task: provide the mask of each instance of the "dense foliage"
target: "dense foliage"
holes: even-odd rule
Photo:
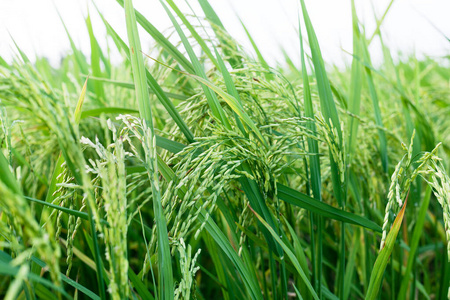
[[[73,51],[56,68],[40,57],[33,64],[17,46],[18,57],[10,64],[0,57],[0,297],[7,299],[52,299],[56,298],[132,299],[377,299],[382,295],[391,299],[445,299],[450,296],[450,180],[448,176],[450,147],[450,77],[449,58],[428,58],[402,57],[395,63],[378,30],[373,35],[366,33],[353,8],[353,61],[349,69],[326,67],[303,0],[299,35],[301,66],[295,66],[287,55],[285,66],[270,67],[249,35],[256,59],[231,38],[207,0],[198,0],[203,11],[196,16],[183,14],[172,0],[161,1],[181,43],[174,45],[133,7],[131,0],[116,0],[125,10],[128,37],[122,39],[100,13],[111,43],[123,54],[123,64],[112,64],[106,50],[100,47],[88,16],[86,22],[92,49],[88,58],[75,45],[68,32]],[[368,49],[373,39],[380,41],[385,61],[373,68]],[[155,48],[141,50],[140,38],[155,40]],[[138,36],[137,26],[144,28],[146,36]]]

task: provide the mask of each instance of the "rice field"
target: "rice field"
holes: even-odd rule
[[[173,25],[169,34],[161,32],[133,6],[132,0],[116,0],[126,15],[127,36],[120,36],[99,10],[90,12],[101,16],[110,47],[121,52],[123,59],[119,65],[111,62],[109,49],[101,48],[89,17],[85,25],[90,37],[90,57],[79,50],[67,30],[72,49],[57,68],[41,57],[34,62],[16,45],[17,56],[11,63],[0,56],[0,299],[411,299],[450,299],[450,56],[419,59],[411,55],[394,59],[383,38],[380,18],[376,32],[366,32],[352,1],[353,46],[351,67],[339,68],[326,64],[304,1],[300,0],[298,34],[300,66],[287,54],[283,65],[270,65],[247,30],[252,49],[246,50],[229,34],[208,0],[199,0],[201,12],[183,12],[173,0],[160,1]],[[383,51],[383,63],[373,66],[369,47],[374,39],[379,40]],[[152,49],[141,49],[143,39],[154,41]],[[175,35],[179,42],[175,43],[168,36]]]

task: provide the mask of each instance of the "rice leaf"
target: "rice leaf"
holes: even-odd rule
[[[166,0],[167,2],[174,11],[195,39],[200,46],[201,48],[214,65],[218,68],[219,67],[217,61],[212,53],[209,46],[207,45],[205,41],[198,33],[195,29],[193,25],[189,22],[185,16],[180,10],[173,0]]]
[[[206,222],[205,228],[214,240],[232,262],[237,269],[241,276],[241,278],[248,289],[249,295],[251,299],[263,299],[260,288],[258,284],[254,279],[247,267],[242,263],[241,259],[232,247],[229,242],[225,235],[221,232],[220,228],[214,222],[211,218],[206,219],[206,213],[203,209],[198,217],[200,222]]]
[[[77,48],[74,41],[67,28],[63,19],[59,13],[60,12],[58,12],[61,22],[65,30],[71,46],[72,52],[73,50],[74,59],[82,74],[88,75],[89,73],[89,66],[87,62],[86,58],[82,52]],[[93,83],[88,83],[88,90],[90,91],[94,91],[94,88]]]
[[[155,140],[152,116],[145,73],[145,66],[143,60],[138,32],[137,29],[135,11],[133,7],[132,0],[125,0],[125,10],[127,22],[127,29],[130,46],[130,55],[136,91],[136,96],[138,101],[141,118],[145,120],[149,129],[150,136],[148,138],[151,144],[147,158],[148,173],[152,188],[153,200],[153,207],[157,229],[158,249],[159,283],[159,294],[162,299],[174,299],[173,276],[170,249],[166,221],[161,203],[161,196],[159,188],[158,171],[155,144]]]
[[[300,51],[302,71],[304,104],[305,114],[306,117],[310,118],[306,125],[308,129],[316,136],[316,128],[314,120],[315,118],[308,76],[306,67],[304,50],[303,45],[303,39],[301,31],[301,24],[299,19],[299,31]],[[322,296],[321,282],[322,280],[322,223],[323,225],[322,217],[318,214],[317,223],[317,230],[318,234],[317,261],[313,258],[313,282],[320,298]],[[321,169],[319,157],[318,155],[309,156],[309,178],[314,198],[322,202],[321,179]],[[310,219],[311,242],[312,250],[312,257],[315,258],[315,235],[314,231],[315,223],[315,215],[311,214]],[[319,148],[317,140],[311,137],[307,137],[308,151],[312,153],[319,153]],[[318,279],[316,283],[316,278]]]
[[[349,94],[349,112],[353,115],[349,115],[348,120],[349,127],[348,140],[348,144],[347,148],[348,152],[348,165],[351,163],[355,149],[358,133],[359,120],[353,116],[358,117],[360,112],[361,91],[362,85],[362,78],[363,72],[361,63],[353,57],[351,69],[351,80]],[[354,2],[354,0],[352,0],[352,14],[353,36],[353,54],[362,57],[361,42],[361,34],[359,28],[359,23]]]
[[[257,56],[259,61],[264,68],[269,71],[269,66],[268,64],[262,55],[260,51],[250,33],[240,18],[240,20],[241,24]],[[272,74],[268,74],[266,75],[269,80],[273,78],[274,77],[270,75]]]
[[[317,86],[319,95],[321,111],[327,124],[336,130],[338,137],[337,145],[342,145],[342,133],[339,118],[328,78],[317,38],[305,6],[304,0],[300,0],[306,29],[311,50],[312,60],[317,81]],[[333,191],[338,203],[342,206],[344,203],[345,199],[343,199],[342,190],[340,179],[340,173],[336,162],[331,153],[331,148],[330,151],[331,169],[332,175]]]
[[[138,293],[139,296],[144,300],[153,300],[154,298],[145,285],[138,277],[130,267],[128,274],[130,281],[131,282]]]
[[[10,166],[7,160],[2,151],[0,151],[0,170],[2,170],[2,172],[0,172],[0,180],[11,190],[15,193],[17,194],[21,194],[21,190],[12,172],[10,172]]]
[[[132,109],[119,107],[102,107],[104,108],[91,109],[87,110],[83,110],[81,113],[80,119],[85,119],[91,117],[97,117],[101,115],[102,114],[139,114],[139,110]]]
[[[145,73],[147,81],[149,87],[157,97],[158,99],[163,105],[172,118],[178,126],[186,138],[190,143],[194,141],[194,137],[192,133],[179,114],[174,105],[168,98],[168,97],[162,89],[154,78],[146,68]],[[104,18],[101,14],[100,14],[109,34],[112,36],[118,48],[119,49],[125,52],[129,60],[131,58],[130,49]]]
[[[85,98],[88,81],[89,78],[86,78],[86,80],[84,84],[78,101],[77,104],[74,114],[74,118],[76,123],[79,123],[82,116],[82,108],[84,101]]]
[[[402,208],[399,212],[393,223],[388,235],[387,236],[385,245],[378,255],[373,268],[370,279],[368,290],[365,299],[367,300],[376,299],[378,294],[385,270],[394,247],[397,236],[401,226],[407,203],[408,199],[406,198]]]
[[[135,10],[135,14],[137,22],[141,25],[143,29],[153,37],[157,43],[167,51],[186,71],[190,73],[194,73],[194,69],[192,65],[180,51],[153,26],[141,13]],[[124,0],[115,0],[123,7],[124,7]]]
[[[91,51],[91,63],[92,75],[96,77],[103,77],[103,74],[101,70],[100,63],[101,58],[100,57],[101,50],[94,35],[91,20],[89,13],[86,19],[86,23],[90,39]],[[105,100],[105,93],[102,84],[98,82],[94,82],[95,94],[100,103],[103,103]]]
[[[174,26],[190,58],[192,64],[194,68],[194,73],[199,78],[206,81],[207,79],[205,72],[198,59],[193,49],[184,33],[176,20],[168,7],[163,3],[165,2],[160,1],[166,11]],[[203,91],[205,95],[207,100],[213,116],[222,124],[229,129],[231,128],[228,120],[226,115],[215,94],[211,92],[207,85],[202,85]]]
[[[372,73],[371,62],[367,44],[365,38],[361,38],[364,58],[364,65],[365,73],[367,77],[367,82],[370,96],[373,105],[376,124],[381,128],[384,127],[382,119],[378,97]],[[387,141],[385,131],[379,128],[378,132],[380,143],[379,149],[382,165],[385,173],[389,172],[388,171],[388,162]]]
[[[222,74],[224,79],[228,94],[235,98],[242,107],[242,102],[240,98],[236,88],[232,80],[231,76],[226,67],[216,48],[215,49],[215,54],[217,58],[218,63],[218,67]],[[235,111],[234,113],[235,119],[238,126],[243,135],[248,138],[248,134],[238,116]]]
[[[381,227],[373,222],[365,218],[333,207],[323,202],[321,202],[307,195],[292,189],[282,184],[277,184],[278,195],[279,199],[323,216],[347,223],[353,224],[367,228],[373,230],[377,232],[382,232]]]
[[[266,221],[259,215],[250,207],[250,208],[258,219],[268,230],[272,235],[275,240],[282,246],[286,254],[290,259],[297,271],[300,276],[306,285],[308,289],[313,296],[314,299],[319,299],[318,296],[314,290],[305,273],[293,252],[290,249],[280,238]]]
[[[37,275],[30,272],[27,272],[26,277],[30,280],[43,285],[50,288],[56,292],[58,292],[65,296],[68,299],[73,299],[70,295],[69,296],[62,287],[59,287],[49,280],[43,278]],[[15,266],[13,266],[4,261],[5,260],[0,259],[0,275],[7,276],[17,276],[19,272],[19,267]]]
[[[403,273],[403,278],[401,282],[400,289],[398,293],[398,299],[405,299],[406,297],[408,287],[410,280],[410,274],[412,270],[414,262],[416,259],[416,253],[422,233],[424,225],[426,215],[430,201],[431,197],[431,192],[432,190],[430,186],[428,186],[425,193],[423,200],[419,209],[419,214],[417,218],[411,240],[410,241],[410,247],[408,259],[405,271]]]
[[[130,82],[124,82],[110,79],[106,78],[93,77],[89,77],[90,80],[97,81],[104,83],[106,83],[125,88],[130,89],[135,89],[134,83]],[[178,100],[187,100],[188,98],[187,96],[179,94],[172,93],[165,91],[164,90],[164,94],[165,94],[170,98]],[[154,94],[153,90],[149,88],[149,93],[150,93]]]
[[[74,288],[78,290],[91,299],[95,300],[99,300],[101,298],[100,297],[90,290],[88,289],[84,286],[68,277],[61,273],[61,276],[62,280]],[[43,261],[38,258],[32,255],[31,260],[37,264],[42,268],[46,268],[46,264]]]
[[[304,0],[300,0],[301,2],[303,15],[309,41],[316,78],[318,87],[321,109],[326,122],[330,124],[330,122],[337,131],[339,138],[339,144],[342,140],[342,134],[337,110],[333,99],[329,81],[326,72],[325,67],[319,45],[315,32],[313,28],[305,5]]]
[[[212,24],[212,28],[216,35],[216,36],[220,43],[224,45],[223,50],[226,57],[232,68],[242,68],[242,62],[241,58],[236,55],[238,51],[236,44],[232,42],[223,35],[227,33],[223,24],[211,5],[208,0],[198,0],[199,3],[206,17],[210,22]]]

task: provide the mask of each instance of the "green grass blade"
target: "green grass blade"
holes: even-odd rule
[[[270,225],[273,228],[281,235],[279,225],[275,222],[275,217],[271,212],[267,206],[257,183],[257,182],[246,177],[242,177],[239,181],[246,196],[250,204]],[[281,246],[277,244],[267,229],[260,224],[259,225],[269,247],[269,266],[271,274],[277,274],[276,265],[274,255],[276,254],[281,257],[283,256],[283,250]],[[273,275],[271,276],[272,282],[272,290],[274,298],[277,298],[277,282],[278,278]],[[285,273],[285,264],[283,260],[281,277],[282,281],[283,292],[286,292],[287,284],[284,280],[286,278]],[[252,172],[249,164],[245,163],[241,169],[250,174]]]
[[[322,202],[321,181],[321,169],[319,157],[319,148],[317,140],[310,137],[307,138],[308,147],[308,151],[318,155],[309,155],[309,167],[310,179],[309,177],[314,198]],[[303,39],[301,31],[301,25],[299,20],[299,30],[300,49],[302,72],[305,116],[311,119],[306,125],[309,130],[315,134],[317,132],[316,127],[314,122],[315,118],[308,76],[306,67],[304,50],[303,45]],[[322,297],[321,280],[322,282],[322,225],[323,221],[320,215],[318,215],[317,229],[318,233],[317,261],[313,261],[313,283],[314,283],[319,296]],[[316,258],[315,251],[315,235],[314,230],[315,224],[314,220],[316,216],[312,214],[310,222],[311,226],[310,227],[311,234],[312,258]],[[315,273],[317,269],[317,277]],[[316,278],[318,279],[316,283]]]
[[[258,214],[250,207],[250,208],[256,216],[260,222],[264,225],[278,243],[280,245],[281,245],[286,254],[290,259],[301,278],[306,285],[311,294],[313,295],[314,299],[319,299],[318,296],[314,290],[309,280],[293,252],[291,250],[280,238],[278,234],[276,234],[272,227]]]
[[[139,296],[144,300],[153,300],[154,298],[145,285],[134,272],[134,271],[130,268],[128,272],[128,276],[131,282],[138,293]]]
[[[99,290],[100,297],[102,300],[107,299],[104,284],[104,279],[107,279],[103,275],[104,270],[99,248],[98,241],[98,237],[96,233],[95,222],[93,218],[93,215],[90,207],[88,206],[87,211],[88,209],[89,222],[91,230],[91,232],[93,240],[93,247],[94,251],[93,251],[95,263],[96,264],[97,272],[96,272]]]
[[[362,76],[363,74],[362,65],[359,60],[353,58],[351,69],[351,81],[350,85],[348,109],[350,113],[357,117],[359,116],[360,112],[361,91],[362,85]],[[349,128],[347,148],[348,152],[348,160],[347,164],[350,165],[352,160],[356,145],[359,120],[351,115],[349,115],[348,120]],[[359,23],[354,2],[354,0],[352,0],[352,14],[353,36],[353,55],[362,57],[361,44],[361,36],[359,28]]]
[[[160,1],[166,11],[167,14],[171,20],[190,58],[192,64],[194,68],[194,74],[206,81],[207,77],[204,70],[199,61],[193,49],[183,31],[168,7],[163,3],[165,2]],[[203,90],[205,95],[207,99],[208,104],[211,109],[212,115],[222,124],[229,129],[231,128],[227,117],[216,96],[206,85],[202,85]]]
[[[90,40],[91,52],[91,63],[92,75],[96,77],[103,77],[103,73],[100,66],[101,54],[101,50],[94,35],[91,20],[89,13],[86,19],[86,23],[88,30]],[[105,92],[102,84],[98,82],[94,82],[94,87],[96,98],[99,103],[104,103],[105,99]]]
[[[417,218],[411,240],[410,241],[410,249],[407,263],[406,268],[403,274],[403,280],[402,278],[400,289],[397,298],[400,299],[406,299],[407,290],[410,280],[410,274],[412,270],[414,262],[416,259],[416,253],[422,233],[427,212],[431,197],[432,188],[428,185],[421,205],[419,209],[419,214]]]
[[[61,273],[61,279],[68,284],[74,288],[78,290],[87,296],[91,299],[95,300],[99,300],[101,298],[89,289]],[[45,268],[47,266],[43,261],[38,258],[34,256],[31,256],[31,260],[41,267],[41,268]]]
[[[371,36],[371,37],[368,42],[369,44],[372,42],[376,35],[380,34],[380,28],[387,14],[390,10],[391,7],[394,2],[394,0],[391,0],[389,3],[382,16],[378,21],[377,19],[377,24],[376,28]]]
[[[216,48],[215,49],[215,54],[217,58],[219,69],[222,73],[227,90],[228,94],[229,94],[235,98],[242,107],[242,102],[237,91],[230,74],[227,69],[224,62],[220,56]],[[234,112],[236,122],[240,130],[245,137],[248,137],[247,131],[245,129],[236,112]]]
[[[165,49],[186,71],[190,73],[194,73],[194,69],[192,65],[182,53],[167,39],[163,35],[139,12],[135,9],[135,18],[145,31],[151,35],[159,45]],[[116,0],[123,8],[124,4],[124,0]]]
[[[54,284],[50,281],[30,272],[26,274],[26,278],[37,283],[50,288],[56,292],[58,292],[65,296],[68,299],[73,299],[72,297],[68,295],[62,287],[59,287]],[[16,266],[12,266],[4,261],[0,259],[0,275],[7,276],[16,276],[19,272],[19,267]]]
[[[348,131],[345,143],[347,143],[346,164],[344,194],[342,204],[342,208],[345,209],[346,199],[346,195],[348,194],[349,180],[349,172],[351,167],[358,137],[358,132],[360,109],[363,70],[360,61],[354,58],[352,61],[351,70],[350,86],[348,104],[348,111],[350,112],[347,123]],[[341,227],[341,246],[339,264],[339,272],[340,270],[339,279],[340,284],[339,289],[339,297],[343,299],[347,298],[350,290],[351,278],[350,273],[346,272],[345,255],[345,224],[343,223]],[[351,1],[353,36],[353,55],[360,56],[361,54],[361,36],[359,28],[359,23],[354,2],[354,0]],[[353,272],[353,262],[350,261],[348,265]],[[350,254],[355,256],[354,246]]]
[[[87,62],[86,58],[80,50],[76,47],[75,43],[72,38],[72,37],[69,32],[60,14],[59,16],[65,30],[71,46],[75,59],[82,74],[89,74],[89,66]],[[93,86],[91,85],[90,84],[89,89],[89,90],[93,90]]]
[[[225,28],[223,24],[218,16],[210,4],[208,0],[198,0],[199,4],[200,4],[205,15],[212,23],[223,30],[225,30]]]
[[[394,247],[396,239],[402,223],[408,198],[407,197],[402,208],[395,219],[389,232],[387,236],[385,245],[379,254],[376,260],[372,271],[368,289],[365,300],[371,300],[376,299],[378,294],[385,270]]]
[[[218,279],[218,282],[220,282],[222,294],[224,300],[230,300],[230,296],[228,291],[229,289],[227,282],[227,279],[225,273],[226,264],[223,263],[219,257],[220,253],[216,243],[214,243],[214,241],[209,234],[204,234],[203,238],[205,242],[207,248],[211,256],[211,258],[214,263],[214,267],[216,271]]]
[[[279,183],[277,186],[279,199],[323,216],[347,223],[356,225],[364,227],[373,230],[377,232],[382,232],[381,227],[373,222],[363,217],[338,209],[323,202],[321,202],[307,195],[292,189],[286,186]]]
[[[367,43],[363,37],[362,39],[362,43],[364,59],[364,67],[367,78],[368,89],[373,106],[374,109],[375,121],[378,126],[382,128],[384,127],[382,119],[378,97],[372,73],[371,64]],[[388,163],[387,142],[386,135],[384,130],[379,129],[378,134],[380,142],[379,150],[382,164],[384,172],[387,173],[388,171]]]
[[[313,120],[315,119],[315,115],[313,110],[313,106],[308,76],[306,66],[304,55],[303,41],[301,32],[301,28],[299,28],[299,37],[300,41],[302,73],[303,85],[304,100],[305,112],[305,116]],[[310,178],[313,194],[316,199],[321,201],[321,176],[319,156],[317,155],[309,155],[310,171]],[[319,154],[319,149],[317,140],[312,138],[308,138],[308,148],[310,153]],[[314,121],[307,121],[307,127],[311,132],[316,133],[316,127]]]
[[[194,135],[189,128],[180,115],[173,104],[168,98],[168,96],[162,89],[154,78],[147,70],[146,72],[147,80],[148,84],[154,93],[163,105],[174,121],[178,126],[190,144],[195,141]]]
[[[285,218],[285,224],[287,227],[291,236],[293,241],[293,245],[294,253],[302,268],[305,272],[307,279],[310,280],[310,276],[307,272],[308,268],[308,262],[305,255],[303,247],[301,245],[300,240],[296,233],[294,229]],[[300,288],[302,290],[307,290],[307,288],[306,284],[302,281]],[[311,296],[313,295],[308,295]]]
[[[439,291],[440,299],[445,299],[445,297],[450,298],[450,264],[449,260],[450,258],[447,256],[443,258],[443,262],[441,276],[440,289]]]
[[[269,70],[269,66],[268,64],[262,55],[253,38],[243,22],[240,20],[242,26],[256,54],[258,59],[261,64],[265,69]]]
[[[9,171],[10,167],[8,161],[4,155],[2,151],[0,151],[0,170],[2,170],[2,172],[0,172],[0,180],[12,191],[17,194],[21,194],[21,190],[13,174]]]
[[[134,83],[130,82],[126,82],[114,80],[106,78],[94,77],[89,77],[90,80],[110,84],[116,86],[134,90],[135,88]],[[171,93],[166,91],[162,91],[167,95],[167,97],[178,100],[182,100],[183,101],[188,99],[190,97],[181,94]],[[154,94],[153,90],[149,88],[149,93],[150,93]]]
[[[74,114],[74,118],[76,123],[78,124],[80,121],[82,114],[82,107],[84,102],[89,78],[86,78],[86,80],[83,86],[80,96],[78,100]]]
[[[216,93],[220,95],[235,113],[241,118],[244,123],[250,127],[257,137],[263,144],[266,147],[268,147],[267,143],[261,134],[259,130],[255,125],[243,108],[239,101],[232,96],[221,89],[206,79],[199,76],[182,72],[184,74],[198,81],[206,86]],[[160,62],[159,63],[169,68],[171,67]]]
[[[26,54],[19,46],[13,37],[10,34],[10,37],[12,40],[16,48],[19,53],[20,56],[23,61],[23,62],[28,63],[32,64],[31,63],[31,62],[27,55]]]
[[[153,130],[153,125],[151,108],[145,76],[145,70],[146,70],[141,52],[141,49],[139,35],[137,29],[134,9],[131,1],[125,1],[125,9],[127,24],[127,32],[130,46],[129,48],[130,58],[135,85],[136,96],[139,108],[141,118],[147,122],[151,130]]]
[[[328,125],[336,130],[338,135],[338,144],[342,146],[342,133],[338,114],[335,103],[333,99],[332,93],[322,56],[317,38],[305,6],[304,0],[300,0],[306,29],[311,50],[313,64],[317,81],[317,86],[319,95],[321,111]],[[339,171],[337,164],[334,160],[330,150],[329,157],[330,155],[332,177],[333,189],[334,194],[339,204],[342,206],[345,200],[342,194],[342,190]]]
[[[357,263],[357,251],[358,253],[361,242],[360,244],[360,236],[359,232],[361,231],[356,230],[353,236],[352,243],[350,250],[348,261],[345,270],[344,282],[344,286],[343,295],[344,299],[349,299],[350,291],[352,284],[353,279],[355,275],[355,266]]]
[[[87,213],[74,210],[61,206],[57,205],[44,201],[32,198],[32,197],[25,196],[24,198],[32,202],[36,203],[55,209],[76,217],[78,217],[84,220],[89,220],[89,217]]]
[[[209,46],[207,45],[205,41],[198,33],[193,26],[187,19],[183,13],[180,10],[173,0],[166,0],[167,2],[174,11],[195,39],[200,46],[201,48],[214,65],[218,68],[219,68],[218,62],[217,61],[212,53]]]
[[[3,68],[9,69],[10,67],[8,63],[3,59],[4,58],[0,56],[0,66],[5,67]]]
[[[157,136],[156,137],[156,145],[169,151],[175,154],[181,151],[182,151],[185,146],[185,145],[178,142],[173,141],[163,137]]]
[[[206,17],[210,22],[212,24],[212,28],[216,35],[216,36],[220,43],[224,45],[223,50],[225,55],[228,59],[228,61],[233,68],[238,68],[242,67],[242,62],[241,58],[236,56],[237,51],[238,53],[237,45],[233,43],[228,39],[224,37],[224,32],[226,33],[225,27],[216,13],[210,4],[208,0],[198,0],[199,3]]]
[[[310,46],[313,64],[317,82],[321,110],[327,124],[337,132],[338,138],[337,144],[342,147],[343,143],[343,140],[339,118],[336,106],[333,97],[329,79],[326,73],[325,67],[317,38],[305,5],[304,0],[300,0],[302,8],[303,16]],[[340,170],[336,161],[332,154],[332,150],[330,147],[329,152],[331,172],[331,176],[333,187],[333,192],[340,206],[345,209],[346,198],[345,193],[346,191],[342,189],[342,184],[341,180],[344,170]],[[342,223],[341,230],[339,258],[340,266],[340,272],[338,279],[341,283],[340,292],[342,298],[345,267],[345,223]]]
[[[319,45],[315,32],[313,28],[305,5],[304,0],[300,0],[301,2],[304,20],[308,35],[309,42],[311,50],[312,58],[316,76],[322,113],[327,123],[335,128],[336,128],[340,140],[339,143],[342,143],[342,134],[337,110],[333,99],[329,81],[326,72],[325,67]]]
[[[127,22],[127,29],[130,46],[130,54],[136,91],[136,96],[138,101],[141,118],[145,120],[150,131],[149,141],[150,147],[147,157],[147,163],[149,178],[151,182],[153,198],[153,207],[157,229],[158,251],[159,281],[159,294],[162,299],[174,299],[174,284],[173,279],[172,262],[168,237],[167,226],[161,202],[161,196],[159,188],[157,157],[154,142],[154,132],[151,108],[146,79],[145,68],[137,28],[135,11],[133,7],[132,0],[125,0],[125,10]]]
[[[139,110],[132,109],[119,107],[105,107],[103,108],[94,109],[86,110],[82,111],[81,115],[81,119],[83,119],[91,117],[97,117],[101,115],[102,114],[138,114]]]
[[[194,141],[194,136],[184,121],[181,117],[173,104],[154,78],[146,68],[145,71],[148,85],[153,92],[177,125],[190,143]],[[117,46],[120,50],[124,51],[128,58],[131,59],[130,51],[129,47],[125,43],[115,31],[109,24],[103,16],[103,15],[99,13],[106,27],[108,32],[113,38]]]
[[[230,259],[239,272],[244,283],[248,289],[251,299],[263,299],[260,288],[257,282],[254,281],[253,277],[236,252],[232,247],[229,241],[214,221],[210,218],[206,219],[206,213],[203,209],[198,217],[200,222],[206,222],[205,228],[214,240],[218,245],[224,252],[226,256]]]

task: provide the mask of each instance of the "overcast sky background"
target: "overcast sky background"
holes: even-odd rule
[[[0,55],[9,61],[14,53],[14,45],[9,35],[13,37],[20,47],[32,58],[36,55],[48,57],[53,65],[57,65],[63,55],[70,52],[70,44],[57,12],[59,11],[76,43],[85,53],[89,53],[89,38],[84,20],[89,8],[96,37],[102,46],[106,45],[104,37],[106,31],[90,0],[0,0]],[[251,52],[251,46],[236,16],[240,16],[253,36],[264,57],[272,64],[283,60],[279,45],[284,47],[294,62],[298,62],[299,41],[295,29],[298,23],[299,1],[295,0],[209,0],[232,36]],[[450,44],[442,34],[450,38],[450,0],[396,0],[388,14],[382,27],[386,42],[395,56],[398,51],[406,54],[415,53],[420,57],[426,55],[437,57],[450,54]],[[350,57],[342,49],[352,52],[352,36],[350,0],[306,0],[306,4],[321,47],[324,58],[327,62],[343,66],[350,61]],[[365,25],[367,33],[372,33],[375,28],[374,13],[380,18],[390,1],[388,0],[356,0],[358,15]],[[133,0],[135,7],[142,13],[160,30],[164,30],[172,26],[158,0]],[[97,6],[117,32],[126,40],[126,32],[124,11],[115,0],[94,0]],[[371,50],[374,60],[379,61],[381,57],[378,43],[373,43]],[[150,46],[152,41],[148,35],[141,31],[143,50]],[[187,0],[197,13],[201,14],[201,10],[196,0]],[[185,13],[190,11],[184,1],[176,1]],[[120,61],[120,56],[113,52],[113,61]]]

